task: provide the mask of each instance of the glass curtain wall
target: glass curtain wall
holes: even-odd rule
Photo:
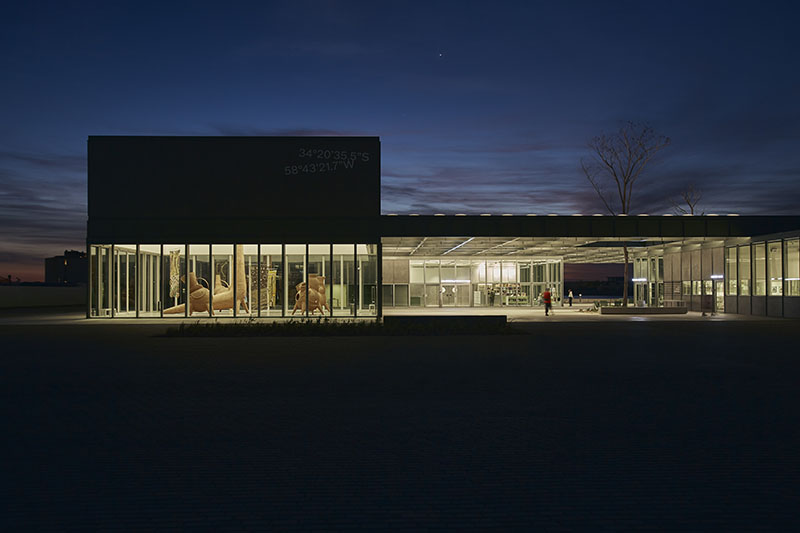
[[[407,260],[391,260],[393,271],[397,271],[399,263],[408,268],[409,276],[410,305],[421,307],[486,307],[542,305],[541,294],[549,288],[557,302],[562,292],[561,262],[555,259],[545,260],[518,259],[512,260],[488,259],[484,260],[419,258]],[[394,301],[398,300],[395,284]]]

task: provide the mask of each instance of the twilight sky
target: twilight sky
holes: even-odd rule
[[[800,35],[795,26],[799,9],[794,2],[389,2],[297,1],[284,2],[222,3],[185,2],[15,2],[5,6],[0,21],[0,222],[0,274],[34,280],[43,278],[43,257],[85,247],[87,136],[104,134],[159,135],[380,135],[382,142],[382,208],[384,213],[597,213],[603,209],[580,170],[588,139],[627,120],[646,121],[673,140],[640,184],[633,212],[670,213],[669,199],[691,182],[704,192],[701,207],[706,213],[798,214],[800,198]]]

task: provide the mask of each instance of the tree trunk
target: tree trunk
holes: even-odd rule
[[[623,306],[626,307],[628,306],[629,280],[629,259],[628,250],[627,246],[623,246],[624,260],[624,266],[623,289]]]

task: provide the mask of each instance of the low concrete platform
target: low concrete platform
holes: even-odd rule
[[[415,315],[388,315],[384,316],[384,323],[388,326],[403,326],[408,325],[423,324],[446,327],[451,327],[455,325],[468,327],[471,326],[480,328],[489,327],[501,327],[507,324],[507,316],[495,314],[489,315],[455,315],[417,314]]]
[[[686,306],[664,307],[636,307],[630,306],[626,307],[618,306],[604,306],[600,308],[600,314],[605,315],[676,315],[687,314],[688,310]]]

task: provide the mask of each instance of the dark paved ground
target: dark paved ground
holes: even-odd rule
[[[0,529],[297,529],[554,529],[793,530],[800,524],[800,366],[798,321],[677,323],[645,322],[527,324],[529,335],[492,337],[215,339],[170,339],[151,336],[160,329],[134,325],[0,326],[0,423]]]

